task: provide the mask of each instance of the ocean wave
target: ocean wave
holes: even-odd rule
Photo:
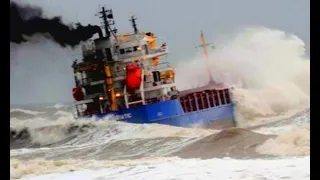
[[[10,109],[10,114],[11,118],[13,116],[17,116],[30,115],[34,116],[46,113],[44,112],[35,111],[24,109]]]
[[[277,137],[269,139],[263,144],[257,147],[256,151],[262,154],[286,156],[303,156],[310,155],[310,125],[302,128],[294,128],[290,131],[286,133],[277,136]]]

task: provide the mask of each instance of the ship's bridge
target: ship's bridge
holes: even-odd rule
[[[113,39],[114,45],[114,54],[113,59],[116,61],[129,62],[134,61],[140,59],[150,59],[154,58],[168,54],[168,48],[166,45],[165,39],[163,38],[156,37],[151,33],[138,33],[136,34],[128,34],[117,36],[117,38]]]

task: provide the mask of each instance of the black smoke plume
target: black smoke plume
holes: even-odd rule
[[[10,42],[19,43],[28,41],[26,37],[31,36],[38,33],[43,34],[48,34],[51,36],[44,36],[52,39],[59,44],[64,47],[68,45],[72,47],[76,46],[82,41],[84,41],[92,37],[94,34],[99,33],[99,36],[102,37],[102,32],[99,26],[94,26],[90,25],[86,26],[83,26],[79,23],[77,23],[75,29],[74,27],[63,24],[60,17],[46,18],[43,15],[41,8],[37,7],[32,7],[28,5],[19,5],[14,2],[10,2]]]

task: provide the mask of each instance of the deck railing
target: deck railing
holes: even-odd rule
[[[185,112],[189,112],[196,111],[219,106],[232,103],[231,102],[231,98],[229,89],[224,89],[220,90],[208,90],[200,92],[192,93],[179,98],[183,109]]]

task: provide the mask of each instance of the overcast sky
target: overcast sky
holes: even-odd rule
[[[105,5],[113,10],[115,18],[116,26],[120,32],[132,31],[130,23],[128,20],[130,16],[134,14],[138,17],[138,27],[146,31],[153,31],[160,36],[165,37],[168,43],[170,52],[168,59],[174,63],[188,58],[196,53],[194,46],[200,43],[199,36],[200,30],[203,30],[208,40],[213,41],[220,34],[231,32],[235,29],[243,27],[257,26],[262,26],[279,29],[296,35],[305,41],[308,51],[310,44],[310,0],[304,0],[196,0],[112,0],[53,0],[16,0],[16,2],[24,2],[42,7],[46,16],[61,16],[64,22],[68,23],[75,22],[79,22],[83,24],[100,24],[100,20],[95,15],[99,9],[99,5]],[[70,67],[72,60],[79,55],[79,50],[63,49],[52,42],[39,37],[30,43],[21,45],[16,45],[10,44],[11,50],[11,82],[10,86],[11,90],[10,98],[12,104],[45,103],[65,102],[72,101],[72,88],[74,84],[72,70]]]

